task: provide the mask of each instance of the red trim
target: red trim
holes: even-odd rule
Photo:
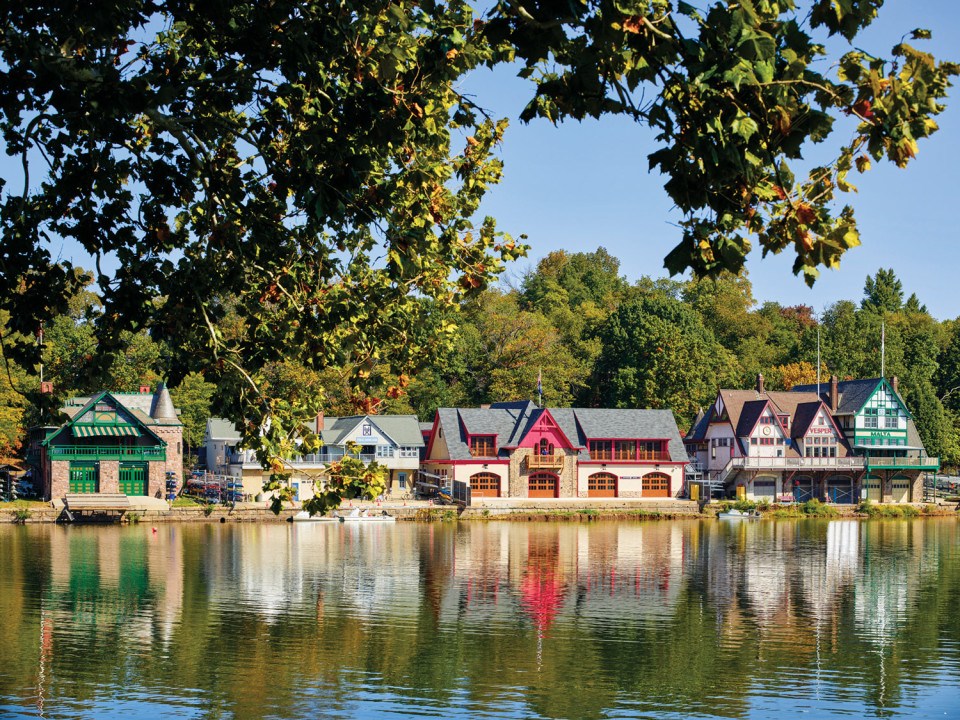
[[[425,458],[429,460],[432,450],[435,436],[438,430],[439,426],[439,410],[435,411],[435,416],[433,426],[431,429],[430,437],[427,448]]]
[[[555,430],[564,441],[567,449],[574,449],[579,447],[573,444],[563,431],[559,424],[555,419],[547,408],[543,408],[541,413],[536,422],[524,436],[520,440],[521,443],[530,435],[538,429],[543,422],[544,417],[548,417],[554,426],[549,430]]]
[[[499,459],[472,458],[467,460],[444,459],[426,459],[423,464],[463,465],[491,464],[496,465],[509,465],[509,459]]]
[[[578,465],[586,465],[590,466],[597,465],[618,465],[622,466],[629,465],[636,465],[640,464],[645,465],[665,465],[682,466],[688,464],[684,462],[669,460],[670,461],[642,460],[584,460],[578,461]]]
[[[626,460],[610,460],[607,462],[671,462],[671,459],[663,460],[653,460],[651,461],[640,458],[638,444],[642,442],[653,443],[659,443],[662,449],[659,452],[666,454],[669,459],[669,439],[659,438],[611,438],[593,437],[587,439],[587,452],[591,453],[590,443],[595,442],[608,442],[612,443],[621,442],[634,442],[634,458]],[[611,445],[611,454],[616,454],[615,446]]]

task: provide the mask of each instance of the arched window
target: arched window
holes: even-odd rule
[[[600,472],[592,474],[588,478],[588,497],[617,497],[617,477],[611,473],[605,472]]]
[[[558,497],[558,476],[552,473],[546,472],[536,472],[529,475],[528,483],[528,497],[533,498],[539,498]]]
[[[642,477],[642,497],[670,497],[670,480],[669,476],[663,473],[650,473]]]
[[[542,456],[553,455],[554,453],[554,445],[547,440],[546,438],[542,438],[539,442],[538,454]]]
[[[500,497],[500,476],[487,472],[480,472],[469,477],[472,497]]]

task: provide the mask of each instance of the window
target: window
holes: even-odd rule
[[[538,444],[537,449],[537,454],[544,456],[549,456],[554,454],[554,445],[545,438],[541,438]]]
[[[759,421],[760,424],[774,424],[774,418],[771,416],[762,416]]]
[[[756,437],[752,438],[751,439],[751,445],[757,445],[758,443],[758,438],[754,438]]]
[[[419,458],[419,449],[414,446],[400,446],[400,458]]]
[[[476,457],[492,457],[496,455],[495,448],[495,436],[491,435],[479,435],[470,437],[470,448],[471,456]]]
[[[639,459],[644,460],[660,460],[665,459],[664,454],[663,441],[641,441],[639,444]],[[727,443],[727,438],[722,438],[717,442],[725,447]]]
[[[613,460],[612,441],[599,441],[591,440],[589,443],[591,460]]]
[[[376,458],[390,458],[394,457],[394,450],[391,446],[387,445],[377,445],[376,450]]]
[[[898,413],[896,409],[892,408],[888,408],[885,417],[885,422],[884,424],[886,428],[898,428]]]
[[[614,459],[619,460],[633,460],[636,456],[636,442],[632,440],[617,440],[614,445]],[[641,447],[646,444],[645,443],[641,443]]]
[[[879,428],[878,415],[878,408],[866,408],[864,412],[864,427],[869,428]]]
[[[826,420],[824,416],[822,415],[818,416],[818,420],[817,424],[821,426],[825,425],[826,424]]]

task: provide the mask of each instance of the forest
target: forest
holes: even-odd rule
[[[260,378],[272,395],[296,403],[319,397],[326,415],[365,413],[412,413],[429,422],[437,408],[520,399],[536,400],[539,376],[546,406],[670,408],[684,432],[699,409],[712,402],[718,388],[749,388],[762,372],[768,389],[790,389],[793,385],[816,382],[819,335],[821,380],[879,377],[883,336],[886,376],[899,376],[901,390],[928,450],[950,468],[960,462],[960,321],[934,319],[916,294],[907,294],[893,269],[881,269],[865,279],[861,297],[833,302],[818,317],[810,306],[755,301],[747,274],[688,280],[643,277],[632,284],[619,273],[619,260],[600,247],[596,252],[552,252],[513,283],[501,283],[453,307],[438,306],[425,315],[424,338],[446,338],[445,342],[426,343],[414,369],[393,367],[387,357],[363,371],[371,388],[388,388],[378,396],[356,389],[357,367],[329,367],[320,372],[287,359],[267,364]],[[54,386],[41,408],[27,401],[40,382],[40,366],[26,368],[9,361],[0,377],[0,455],[20,455],[27,426],[55,421],[55,409],[68,397],[101,389],[134,393],[140,385],[167,381],[184,423],[186,444],[194,450],[202,443],[206,418],[213,414],[239,418],[230,374],[206,367],[145,330],[126,332],[116,349],[97,348],[95,325],[102,307],[87,274],[86,287],[71,299],[69,311],[44,327],[42,336],[43,378]],[[222,331],[229,335],[232,317],[226,316]]]

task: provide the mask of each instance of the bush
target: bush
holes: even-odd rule
[[[911,505],[879,505],[864,501],[858,507],[858,512],[865,514],[869,517],[874,518],[910,518],[919,516],[921,512],[919,509]]]
[[[24,524],[31,517],[31,512],[29,508],[24,505],[17,502],[13,512],[15,523]]]
[[[801,511],[805,515],[819,517],[831,517],[838,516],[839,512],[834,508],[828,505],[823,504],[817,499],[811,499],[802,504]]]

